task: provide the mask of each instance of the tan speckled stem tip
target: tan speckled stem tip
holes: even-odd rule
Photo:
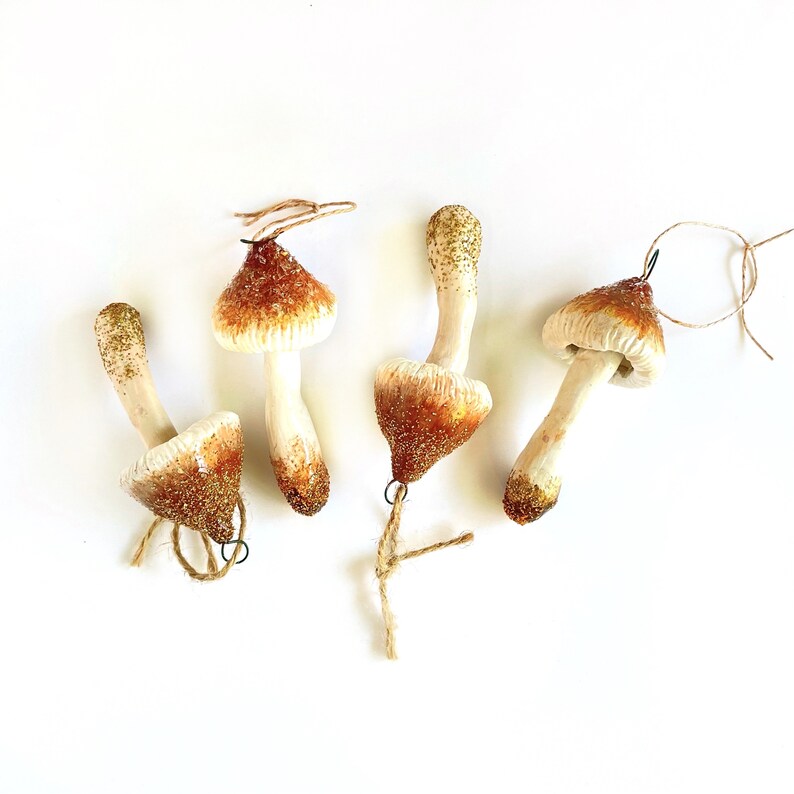
[[[145,445],[150,448],[166,442],[177,434],[156,392],[147,359],[144,335],[139,312],[127,303],[112,303],[100,311],[95,322],[95,333],[103,365],[131,422],[139,433]]]
[[[480,222],[463,206],[453,205],[441,208],[432,217],[428,225],[426,237],[430,267],[436,285],[439,316],[436,337],[427,361],[454,372],[464,373],[468,360],[471,334],[477,310],[477,272],[482,240]]]
[[[477,293],[477,270],[482,244],[482,235],[480,222],[469,210],[460,205],[448,205],[435,212],[428,223],[426,234],[426,241],[431,270],[438,290],[450,290]]]

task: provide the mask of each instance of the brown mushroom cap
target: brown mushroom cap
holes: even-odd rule
[[[233,537],[232,516],[239,497],[243,452],[243,440],[239,417],[232,412],[217,412],[194,424],[171,440],[151,449],[135,464],[121,474],[121,487],[157,516],[205,533],[216,542],[228,542]]]
[[[650,284],[641,278],[633,277],[579,295],[549,317],[543,328],[543,343],[556,355],[565,360],[571,360],[580,348],[621,353],[625,357],[610,382],[629,387],[643,387],[651,384],[663,371],[665,360],[664,338]]]
[[[397,358],[382,364],[377,371],[375,382],[375,406],[379,425],[391,448],[393,477],[398,481],[406,483],[418,480],[440,459],[468,440],[490,411],[492,402],[487,386],[483,383],[450,371],[435,364],[412,361],[404,358]]]
[[[336,317],[336,299],[328,287],[317,280],[301,266],[293,256],[272,239],[251,244],[243,265],[222,293],[215,305],[212,318],[214,333],[219,343],[228,350],[244,352],[285,352],[298,350],[323,340],[331,333]]]

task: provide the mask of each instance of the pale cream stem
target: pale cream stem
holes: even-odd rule
[[[481,228],[479,222],[466,208],[459,205],[451,205],[442,208],[433,215],[428,224],[426,239],[431,270],[436,285],[439,314],[438,325],[435,341],[427,360],[453,372],[464,373],[468,361],[470,340],[477,309],[477,268],[481,245]]]
[[[623,359],[622,353],[608,351],[598,351],[581,349],[576,354],[562,383],[552,408],[517,459],[509,476],[505,494],[505,510],[512,519],[522,523],[537,519],[556,503],[561,483],[559,469],[560,458],[569,430],[594,388],[607,381],[613,376]]]
[[[311,418],[301,395],[301,364],[299,351],[288,352],[265,353],[266,402],[265,414],[271,457],[278,460],[288,460],[297,467],[304,466],[310,454],[320,455],[319,441]]]

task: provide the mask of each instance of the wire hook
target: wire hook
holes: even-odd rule
[[[400,486],[404,487],[405,491],[403,499],[407,498],[408,489],[408,485],[396,479],[392,479],[387,485],[384,491],[384,499],[388,504],[393,505],[394,503],[393,499],[389,499],[389,489],[394,483],[398,483],[398,487],[395,491],[395,495]]]
[[[647,265],[646,272],[643,277],[643,280],[647,281],[651,275],[652,272],[657,262],[659,254],[659,249],[657,248],[653,253]]]
[[[225,562],[229,562],[231,558],[227,558],[225,554],[225,545],[242,545],[245,549],[245,556],[237,560],[235,564],[240,564],[247,560],[249,553],[249,547],[246,541],[241,539],[236,539],[231,541],[220,543],[221,548],[220,551],[222,557]]]

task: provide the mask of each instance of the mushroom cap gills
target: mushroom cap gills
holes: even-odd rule
[[[649,284],[641,278],[629,278],[579,295],[549,317],[544,326],[542,334],[543,341],[549,351],[569,362],[580,348],[621,353],[624,358],[610,383],[630,387],[647,387],[662,374],[665,362],[665,351],[663,334]]]

